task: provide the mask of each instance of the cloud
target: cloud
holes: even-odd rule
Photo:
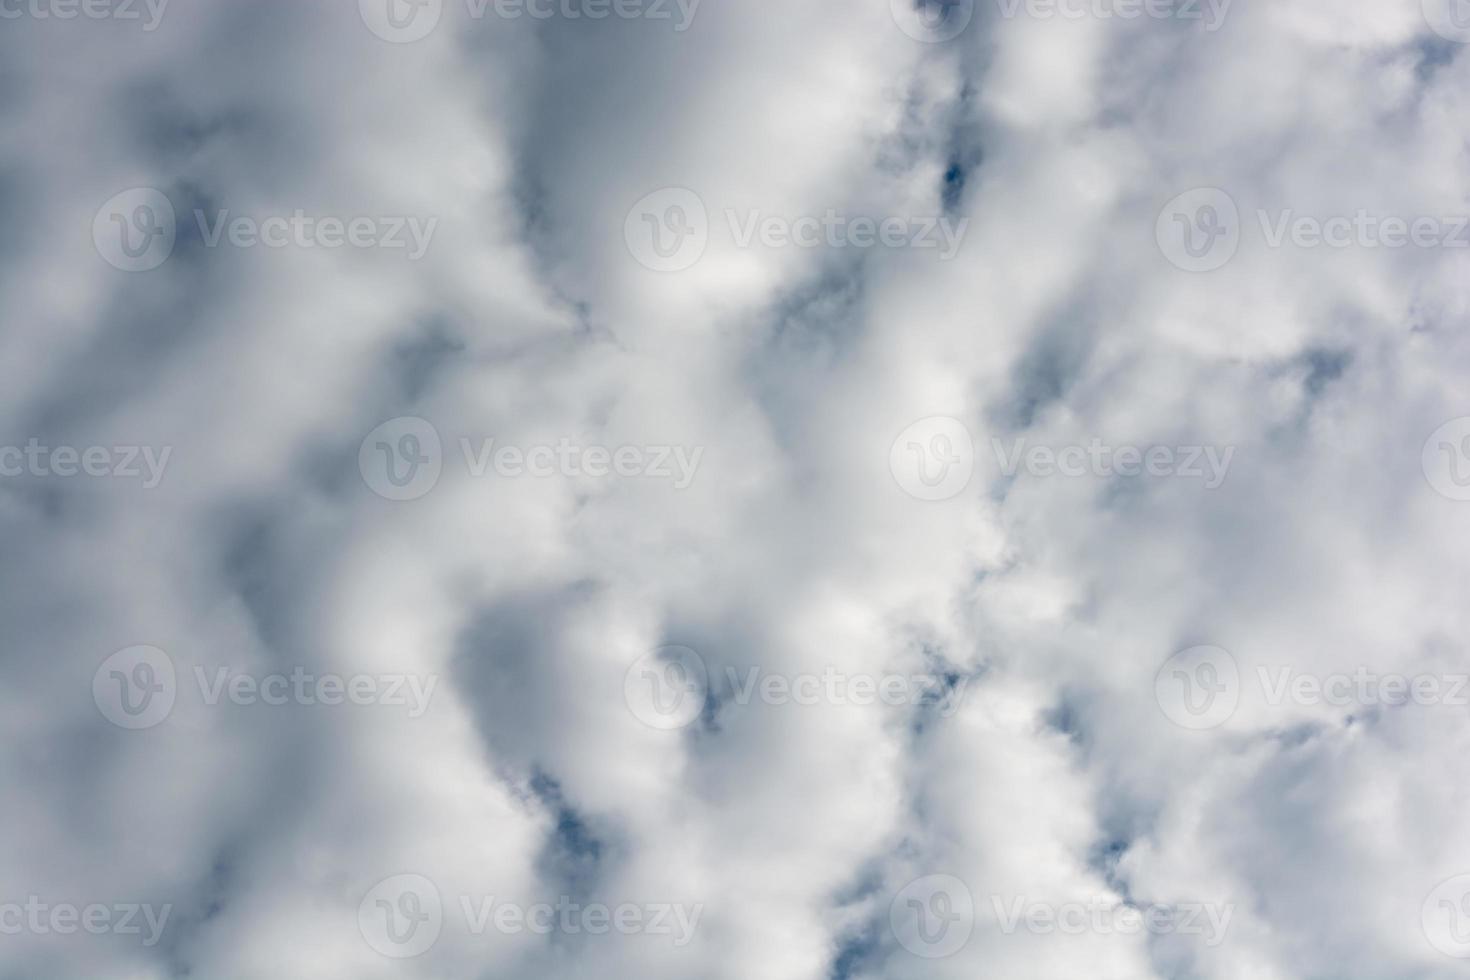
[[[1451,7],[1406,3],[807,3],[386,0],[332,6],[27,2],[0,6],[0,315],[0,525],[3,622],[0,974],[114,977],[831,977],[1454,977],[1470,948],[1464,706],[1369,696],[1353,677],[1454,680],[1466,672],[1462,574],[1465,395],[1464,145],[1467,61]],[[1042,465],[1007,465],[1014,445],[1043,452]],[[1447,236],[1411,240],[1426,217]]]

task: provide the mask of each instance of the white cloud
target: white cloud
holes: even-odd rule
[[[708,0],[671,21],[650,16],[506,17],[464,3],[369,6],[168,4],[154,31],[121,17],[59,19],[55,0],[0,23],[0,315],[0,444],[169,448],[161,482],[24,473],[0,478],[0,608],[9,627],[0,697],[0,932],[0,973],[113,977],[920,977],[1455,977],[1455,906],[1441,885],[1470,872],[1463,833],[1466,715],[1452,706],[1310,703],[1264,696],[1259,672],[1421,674],[1464,672],[1463,504],[1443,492],[1468,461],[1425,440],[1466,415],[1465,250],[1270,247],[1259,215],[1449,217],[1470,212],[1463,171],[1467,57],[1412,1],[1229,5],[1214,31],[1186,18],[1039,18],[979,0],[953,41],[915,40],[884,1],[783,6]],[[206,247],[194,215],[414,218],[437,223],[421,258],[378,247]],[[991,445],[1234,448],[1222,485],[1168,475],[1003,473]],[[318,675],[437,678],[429,708],[201,698],[194,670],[263,678],[301,668]],[[597,475],[561,463],[546,477],[471,471],[459,446],[670,447],[701,453],[691,481]],[[1046,909],[1194,904],[1233,911],[1220,943],[1195,934],[1001,929],[1016,901]],[[1215,727],[1179,727],[1155,699],[1158,670],[1180,649],[1219,646],[1240,667],[1233,711]],[[494,904],[697,908],[684,944],[659,931],[493,928],[464,911]],[[858,218],[963,229],[952,256],[903,242],[805,248],[740,241],[728,213],[796,226],[837,214],[849,243]],[[944,677],[954,701],[736,698],[730,677]],[[110,723],[93,690],[144,695],[157,674],[95,675],[116,650],[162,649],[178,668],[166,717],[133,731]],[[156,269],[126,272],[92,232],[139,235],[156,215],[98,208],[130,188],[155,188],[179,216],[172,253]],[[1202,187],[1229,195],[1240,247],[1213,271],[1187,272],[1158,237],[1175,227],[1210,245],[1208,215],[1163,208]],[[671,644],[697,651],[709,682],[653,671],[651,698],[694,697],[702,710],[661,731],[625,703],[629,667]],[[157,945],[120,930],[70,933],[25,918],[32,895],[49,904],[170,907]],[[441,438],[438,482],[395,501],[360,475],[379,453],[410,469],[426,448],[396,418],[424,418]],[[962,490],[931,501],[891,465],[912,450],[974,466]],[[914,953],[957,910],[935,881],[968,890],[971,935],[944,958]],[[662,272],[633,239],[640,230],[703,238]],[[421,956],[383,956],[423,917],[440,931]],[[425,28],[421,40],[396,44],[393,23]],[[896,934],[893,916],[934,916]]]

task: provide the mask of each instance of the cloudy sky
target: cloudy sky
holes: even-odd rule
[[[1470,972],[1470,559],[1470,2],[1430,0],[0,0],[0,671],[0,979],[633,980],[1450,980]]]

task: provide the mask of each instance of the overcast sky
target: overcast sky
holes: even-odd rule
[[[1470,2],[1421,0],[0,0],[0,979],[474,980],[1450,980],[1470,970],[1470,385]]]

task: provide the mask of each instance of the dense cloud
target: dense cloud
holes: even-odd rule
[[[1469,12],[1461,0],[367,0],[0,0],[0,513],[1,561],[0,977],[173,978],[1005,978],[1449,980],[1470,958],[1470,614],[1463,600],[1470,515]]]

